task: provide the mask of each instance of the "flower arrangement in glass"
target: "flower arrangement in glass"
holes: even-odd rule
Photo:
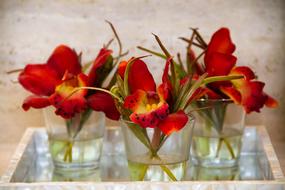
[[[197,80],[193,80],[191,75],[184,75],[180,71],[178,65],[170,55],[170,54],[161,42],[158,36],[155,37],[164,54],[160,54],[166,61],[161,84],[157,87],[151,74],[146,65],[142,60],[143,57],[132,58],[128,61],[122,61],[119,65],[116,84],[111,89],[110,93],[115,100],[118,109],[121,115],[121,121],[131,181],[132,180],[169,181],[183,180],[186,173],[186,167],[189,156],[192,130],[194,122],[194,119],[189,112],[185,112],[189,107],[194,99],[195,91],[202,85],[215,81],[220,81],[240,78],[243,76],[222,76],[205,78],[207,74],[200,76]]]
[[[195,125],[191,148],[191,157],[195,164],[210,167],[231,167],[236,165],[240,154],[241,142],[245,119],[245,114],[254,111],[258,112],[265,105],[272,108],[277,107],[277,101],[263,92],[264,83],[256,80],[256,76],[249,67],[241,66],[235,66],[237,59],[233,54],[235,47],[231,40],[228,28],[222,28],[213,34],[213,35],[208,45],[199,33],[197,29],[192,29],[193,32],[190,38],[180,38],[188,43],[186,50],[186,64],[184,64],[181,58],[181,54],[177,53],[178,62],[175,66],[176,71],[182,79],[179,83],[183,85],[190,78],[194,81],[198,81],[202,76],[207,80],[212,79],[216,80],[216,77],[226,77],[243,76],[234,80],[214,81],[199,86],[192,95],[190,103],[191,105],[186,108],[185,112],[189,112],[192,108],[195,118]],[[138,46],[138,48],[166,60],[167,56],[144,47]],[[202,50],[198,56],[195,56],[194,47]],[[204,55],[204,62],[200,60]]]
[[[235,50],[235,46],[231,40],[229,28],[221,28],[213,34],[209,43],[205,42],[197,30],[194,29],[190,39],[181,38],[188,43],[187,49],[189,62],[192,66],[192,71],[196,77],[202,76],[207,72],[207,77],[224,76],[232,76],[241,75],[245,77],[236,80],[217,82],[206,84],[198,89],[196,93],[197,100],[191,104],[198,111],[195,113],[196,125],[192,141],[191,153],[194,163],[207,167],[229,167],[236,166],[240,155],[241,145],[241,140],[243,133],[245,119],[245,115],[254,111],[259,112],[264,105],[273,108],[278,105],[277,101],[263,92],[264,83],[258,80],[254,73],[249,67],[243,66],[236,66],[237,59],[233,54]],[[202,49],[202,53],[196,58],[192,49],[192,45]],[[204,54],[204,61],[197,60]]]
[[[97,168],[101,153],[103,135],[105,124],[105,117],[103,111],[108,118],[115,120],[119,120],[120,115],[111,96],[102,90],[97,92],[88,90],[88,87],[98,87],[103,88],[103,82],[107,90],[114,84],[114,77],[106,83],[104,81],[112,77],[110,73],[119,61],[119,58],[124,55],[122,52],[122,46],[117,34],[112,24],[109,23],[114,33],[119,45],[119,55],[115,59],[112,55],[112,51],[109,46],[113,40],[112,40],[100,50],[94,61],[88,63],[83,66],[81,64],[81,57],[82,53],[78,54],[73,50],[67,46],[63,45],[57,46],[45,64],[28,64],[21,72],[18,79],[21,85],[27,90],[34,94],[25,99],[22,106],[24,110],[28,111],[31,107],[38,109],[45,108],[44,113],[49,139],[49,145],[54,164],[59,169]],[[82,88],[69,97],[70,94],[78,87]]]

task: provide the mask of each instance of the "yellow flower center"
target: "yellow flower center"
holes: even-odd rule
[[[157,109],[158,105],[156,104],[147,104],[146,107],[147,111],[151,111]]]

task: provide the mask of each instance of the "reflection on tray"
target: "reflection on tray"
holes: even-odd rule
[[[101,160],[100,168],[95,170],[85,170],[73,172],[63,172],[54,170],[50,155],[48,151],[47,138],[44,130],[36,132],[33,137],[33,140],[29,143],[27,148],[12,178],[13,182],[44,182],[57,181],[57,182],[66,181],[129,181],[127,162],[124,153],[123,144],[119,128],[108,130],[106,136],[105,134],[103,153]],[[199,180],[204,181],[215,180],[270,180],[272,175],[269,169],[268,162],[264,154],[258,147],[257,136],[252,129],[246,131],[245,136],[246,136],[244,144],[246,145],[241,156],[239,167],[222,169],[217,168],[211,169],[192,166],[189,165],[187,172],[187,178],[184,180]]]
[[[225,168],[209,168],[199,167],[193,166],[189,168],[188,177],[189,180],[210,181],[217,181],[221,180],[225,181],[240,180],[259,180],[268,179],[263,176],[263,172],[259,166],[257,160],[258,162],[257,156],[253,154],[251,155],[242,155],[240,162],[239,167]]]

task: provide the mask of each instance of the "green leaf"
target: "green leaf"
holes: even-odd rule
[[[202,84],[206,84],[219,81],[226,81],[238,79],[244,78],[244,76],[242,75],[232,75],[228,76],[220,76],[208,77],[204,79]]]
[[[206,74],[201,75],[198,80],[196,80],[189,90],[185,92],[185,93],[181,99],[181,103],[179,107],[178,106],[178,110],[180,109],[185,110],[188,103],[189,105],[189,102],[188,102],[190,98],[197,89],[202,85],[203,81],[207,75],[207,73],[204,73]]]
[[[172,181],[177,181],[176,177],[174,175],[169,168],[164,165],[160,165],[161,169],[165,172]]]
[[[178,93],[179,83],[179,79],[177,75],[177,71],[176,70],[174,61],[171,59],[170,69],[171,71],[171,75],[170,79],[174,88],[173,96],[174,96],[175,98]],[[170,54],[163,44],[160,39],[157,35],[153,34],[161,49],[164,53],[167,58],[167,59],[171,58],[171,55]]]
[[[126,96],[124,89],[124,82],[122,78],[121,79],[120,75],[117,74],[116,77],[117,81],[117,85],[119,89],[120,93],[123,98],[127,97]]]
[[[120,97],[108,90],[102,88],[92,87],[78,87],[74,89],[63,101],[64,101],[69,98],[78,91],[81,90],[86,89],[91,90],[104,92],[110,95],[114,98],[118,100],[121,103],[124,101],[120,98],[122,97]]]
[[[176,72],[179,78],[181,78],[185,77],[187,73],[184,71],[186,70],[184,70],[182,65],[179,64],[181,63],[177,63],[173,60]],[[167,58],[167,56],[155,51],[139,46],[136,47],[141,50],[152,54],[166,60]]]
[[[129,94],[129,88],[128,79],[131,66],[134,62],[136,59],[131,59],[128,63],[126,67],[126,69],[124,75],[124,92],[125,96],[128,96]]]
[[[181,102],[182,102],[182,99],[186,94],[188,92],[192,85],[192,77],[190,76],[187,82],[180,88],[178,96],[176,100],[175,99],[174,112],[175,112],[179,110]]]
[[[121,41],[119,37],[115,28],[111,22],[107,20],[105,20],[110,26],[114,34],[119,46],[118,51],[118,57],[121,57],[122,55],[122,50],[123,52],[122,48],[123,49]],[[114,67],[119,61],[119,59],[117,59],[114,64]]]
[[[147,136],[145,135],[148,135],[144,132],[143,128],[142,128],[137,124],[130,122],[126,122],[126,124],[136,137],[150,150],[152,150],[151,147],[150,143]]]
[[[90,109],[88,109],[85,111],[81,113],[81,115],[79,130],[78,132],[81,130],[85,123],[89,118],[93,111],[93,110],[89,108]]]
[[[141,46],[137,46],[137,48],[141,50],[152,54],[153,55],[157,56],[164,59],[168,59],[166,58],[168,57],[158,52],[153,51],[149,49],[145,48]]]
[[[177,78],[180,83],[179,79],[181,79],[185,77],[186,77],[187,73],[184,71],[183,66],[179,65],[178,63],[174,62],[174,65],[176,73]]]

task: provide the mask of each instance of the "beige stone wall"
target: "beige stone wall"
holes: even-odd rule
[[[12,82],[17,80],[17,75],[7,75],[5,71],[23,67],[28,63],[44,63],[56,45],[63,43],[83,52],[83,60],[87,61],[93,59],[101,45],[112,37],[109,26],[103,21],[107,19],[112,21],[116,27],[126,48],[131,50],[131,55],[144,55],[135,48],[137,44],[157,49],[151,33],[155,33],[159,35],[169,49],[174,52],[183,50],[184,44],[177,39],[177,37],[190,35],[189,27],[199,27],[202,34],[209,40],[210,34],[222,26],[228,26],[232,32],[232,37],[237,47],[238,64],[249,65],[254,69],[261,80],[266,81],[266,91],[277,98],[280,102],[280,107],[274,110],[264,109],[261,114],[249,114],[248,123],[253,124],[263,124],[267,126],[281,159],[285,158],[284,144],[285,140],[285,108],[284,103],[285,85],[284,81],[285,63],[285,0],[249,0],[245,1],[235,0],[210,0],[206,1],[194,0],[179,0],[175,1],[167,0],[119,0],[52,0],[46,1],[42,0],[0,0],[0,7],[0,148],[0,175],[26,127],[43,125],[43,119],[40,111],[36,110],[25,112],[21,109],[21,103],[28,93],[23,90],[19,85]],[[156,80],[159,80],[161,69],[163,65],[159,59],[151,58],[152,62],[149,65],[155,75]]]

